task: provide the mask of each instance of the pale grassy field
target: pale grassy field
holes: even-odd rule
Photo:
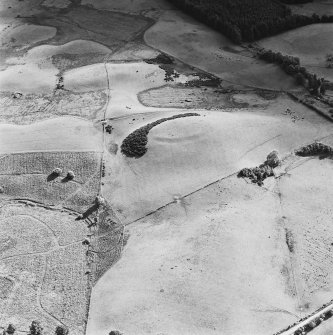
[[[329,80],[333,80],[333,70],[326,67],[326,56],[333,53],[333,46],[332,42],[333,32],[333,24],[315,24],[296,29],[280,34],[276,36],[264,39],[259,42],[259,45],[267,49],[298,57],[300,58],[302,66],[309,67],[309,70],[315,73],[318,71],[319,75],[322,75]],[[310,39],[312,43],[308,43]]]
[[[197,110],[201,117],[174,120],[162,124],[153,129],[148,136],[148,151],[145,156],[139,159],[126,158],[119,153],[115,157],[111,156],[106,168],[107,178],[104,183],[104,193],[119,212],[126,222],[144,215],[168,202],[173,201],[173,196],[177,194],[185,195],[209,183],[234,173],[244,167],[257,165],[263,162],[268,152],[277,149],[283,156],[310,139],[321,138],[331,132],[331,126],[320,117],[284,96],[270,102],[269,106],[253,109],[247,111],[234,109],[223,111],[211,111]],[[147,123],[166,116],[163,114],[150,114],[139,117],[122,119],[113,122],[115,130],[110,139],[120,146],[123,139],[135,129]],[[292,122],[291,116],[282,114],[290,107],[298,118],[297,122]]]
[[[0,153],[7,153],[31,151],[82,151],[101,151],[102,145],[102,134],[101,129],[96,128],[92,123],[80,118],[70,117],[59,117],[59,118],[38,122],[31,125],[18,125],[0,124]]]
[[[188,16],[178,11],[165,11],[154,26],[147,30],[144,37],[147,44],[171,55],[191,65],[216,75],[223,79],[232,83],[271,89],[295,89],[294,81],[275,66],[255,60],[241,48],[235,45],[221,34],[199,23]]]
[[[289,325],[331,299],[332,282],[330,211],[332,160],[301,159],[290,155],[297,147],[325,138],[326,143],[332,143],[332,125],[312,111],[278,93],[251,89],[246,86],[277,90],[298,90],[293,80],[277,67],[254,59],[249,52],[172,7],[166,0],[82,1],[81,5],[62,0],[27,0],[19,2],[4,0],[0,6],[2,52],[0,88],[0,191],[0,227],[3,234],[0,238],[0,326],[13,322],[24,333],[33,319],[39,319],[49,335],[60,322],[69,326],[71,335],[85,335],[90,288],[94,284],[86,335],[104,335],[117,328],[125,334],[189,334],[262,335],[271,334]],[[331,25],[315,25],[259,42],[280,47],[279,51],[299,55],[310,66],[322,66],[324,56],[331,51]],[[126,158],[119,148],[125,136],[148,123],[187,111],[196,112],[201,116],[165,122],[153,128],[148,135],[147,153],[140,159]],[[279,170],[282,176],[266,179],[263,188],[235,176],[240,169],[260,165],[272,150],[278,150],[280,157],[288,156]],[[200,86],[203,74],[200,69],[222,78],[221,86],[185,87],[189,83]],[[177,59],[168,67],[144,62],[159,55],[160,50]],[[94,202],[98,193],[107,199],[106,208],[96,210]],[[47,178],[55,166],[63,169],[61,176],[52,180]],[[14,203],[14,198],[40,202],[44,205]],[[111,134],[103,131],[102,121],[105,117],[112,128]],[[37,16],[34,24],[25,22],[18,16]],[[68,169],[76,173],[73,181],[64,180]],[[76,220],[78,214],[87,212],[90,220]],[[330,327],[327,321],[320,335],[329,335]],[[91,240],[90,252],[82,242],[87,236]],[[61,75],[64,88],[56,88]],[[99,224],[88,229],[94,218]]]
[[[103,335],[111,329],[118,329],[127,334],[211,334],[218,333],[238,335],[243,334],[269,334],[283,326],[293,322],[297,319],[294,300],[285,292],[285,279],[281,270],[288,258],[286,247],[282,237],[283,232],[277,224],[277,214],[278,204],[276,195],[232,177],[185,198],[182,204],[173,204],[127,227],[130,238],[120,261],[98,282],[93,291],[87,334]]]
[[[1,326],[12,322],[21,330],[27,330],[32,320],[38,319],[42,324],[47,334],[51,334],[59,323],[64,323],[68,325],[72,334],[79,335],[84,334],[85,321],[88,305],[88,283],[84,273],[87,267],[86,260],[86,247],[80,242],[86,237],[88,230],[85,221],[75,221],[75,215],[62,211],[53,211],[42,207],[20,204],[14,203],[2,204],[0,215],[0,224],[2,235],[0,242],[0,255],[1,259],[0,272],[0,277],[13,283],[12,287],[0,287],[1,295],[0,318]]]

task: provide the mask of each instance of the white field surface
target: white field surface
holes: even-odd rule
[[[326,60],[326,56],[329,54],[333,54],[333,24],[316,24],[303,27],[271,37],[263,39],[259,43],[261,47],[285,54],[292,55],[300,58],[302,64],[314,73],[318,72],[329,80],[333,80],[333,69],[325,68]]]
[[[0,91],[17,92],[26,93],[43,94],[47,94],[52,92],[56,86],[58,70],[53,65],[48,62],[46,62],[42,68],[37,63],[29,63],[22,65],[14,65],[9,67],[1,72],[0,83]]]
[[[155,127],[149,134],[148,152],[141,159],[131,159],[118,156],[110,158],[112,179],[107,169],[107,178],[102,191],[124,221],[130,237],[119,262],[102,277],[93,290],[87,331],[87,335],[102,335],[115,328],[127,334],[190,334],[261,335],[272,334],[313,311],[331,299],[333,263],[330,258],[332,234],[330,200],[332,196],[332,161],[291,157],[283,164],[281,172],[286,168],[289,173],[278,179],[269,178],[262,188],[230,175],[242,168],[254,166],[263,162],[267,154],[274,149],[279,151],[282,157],[287,156],[300,146],[324,137],[325,144],[332,141],[331,125],[324,119],[285,98],[280,98],[266,109],[231,113],[198,111],[204,116],[169,121]],[[288,250],[286,239],[286,229],[291,230],[295,240],[295,249],[292,255]],[[290,116],[280,114],[288,107],[302,120],[292,122]],[[124,136],[125,120],[121,120],[115,131],[120,138]],[[222,178],[222,180],[202,190],[202,186]],[[134,220],[152,211],[155,213],[133,222],[128,219]],[[129,127],[137,128],[143,124],[142,120],[137,124]],[[173,201],[177,195],[180,201]],[[162,209],[153,211],[164,205]]]
[[[281,155],[285,155],[303,144],[325,136],[332,132],[331,125],[326,121],[311,111],[285,97],[281,97],[267,107],[252,109],[245,111],[234,109],[223,111],[197,111],[202,117],[196,116],[168,121],[157,126],[150,131],[148,138],[148,152],[140,159],[127,158],[121,154],[119,149],[117,156],[111,156],[107,166],[107,177],[104,188],[105,195],[119,212],[120,216],[127,222],[141,217],[167,203],[173,201],[173,195],[184,195],[216,180],[237,172],[244,167],[251,167],[261,164],[265,159],[267,154],[273,150],[278,150]],[[120,146],[124,138],[130,133],[141,126],[160,118],[186,112],[178,109],[177,112],[146,114],[140,117],[131,116],[127,119],[114,120],[113,141]],[[292,122],[291,115],[282,115],[287,108],[291,109],[296,117],[300,119],[296,122]]]
[[[90,122],[79,118],[71,117],[63,117],[39,122],[30,125],[20,125],[0,124],[0,153],[10,153],[30,151],[102,151],[102,131],[98,129]]]
[[[294,89],[295,87],[294,80],[281,71],[277,66],[259,61],[240,53],[244,50],[240,47],[235,45],[221,34],[213,30],[184,14],[179,11],[172,11],[164,11],[157,23],[147,30],[144,36],[145,42],[149,45],[175,57],[186,63],[216,75],[225,80],[233,83],[256,87],[281,90]]]
[[[296,321],[297,317],[293,315],[295,303],[285,292],[284,279],[280,271],[281,267],[288,258],[285,243],[280,237],[282,233],[276,223],[277,197],[272,193],[238,180],[234,177],[203,190],[185,199],[185,205],[174,204],[128,227],[130,238],[120,261],[102,277],[93,290],[87,331],[87,335],[102,335],[113,329],[118,329],[125,334],[166,334],[173,335],[184,334],[267,335],[280,328]]]
[[[165,85],[164,77],[166,72],[155,65],[142,62],[130,62],[128,63],[100,63],[79,68],[67,71],[64,75],[64,84],[66,89],[75,92],[86,92],[103,89],[109,89],[110,93],[110,100],[106,110],[106,118],[112,118],[125,116],[139,113],[156,112],[156,108],[143,106],[139,101],[137,96],[139,92],[152,88]],[[181,75],[173,82],[178,83],[184,83],[190,78]]]

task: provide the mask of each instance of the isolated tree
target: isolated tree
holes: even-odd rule
[[[75,175],[73,171],[68,171],[67,174],[67,179],[72,180],[75,178]]]
[[[111,335],[123,335],[120,331],[114,330],[113,330],[108,334]]]
[[[15,326],[13,324],[9,324],[6,330],[5,334],[14,334],[16,330]]]
[[[105,206],[106,202],[104,198],[102,196],[98,195],[95,199],[95,203],[98,207]]]
[[[62,171],[62,169],[60,168],[55,168],[52,172],[53,175],[57,175],[57,176],[61,175]]]
[[[40,322],[36,321],[32,321],[30,328],[30,330],[29,335],[43,335],[43,329],[40,324]]]
[[[57,335],[68,335],[69,333],[69,331],[67,327],[63,326],[57,326],[55,333]]]

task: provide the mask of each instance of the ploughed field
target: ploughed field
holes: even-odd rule
[[[273,334],[311,313],[332,299],[331,185],[332,159],[329,153],[298,155],[299,149],[311,144],[310,148],[333,146],[331,122],[291,97],[304,94],[304,89],[278,66],[258,59],[245,44],[239,45],[183,12],[169,1],[63,0],[4,0],[0,8],[0,67],[0,326],[3,330],[12,322],[19,334],[27,333],[32,320],[40,321],[46,335],[52,335],[58,325],[68,328],[71,335],[104,335],[117,330],[124,334]],[[317,24],[303,27],[258,41],[256,45],[298,57],[313,72],[330,79],[331,73],[327,63],[332,35],[332,24]],[[264,176],[260,175],[263,162],[272,151],[277,151],[278,163]],[[289,15],[284,6],[274,3],[280,11],[267,7],[267,17]],[[325,335],[331,326],[326,320],[314,333]],[[325,2],[315,2],[310,7],[320,11]],[[251,172],[239,179],[239,171],[245,168]],[[307,11],[308,5],[291,6]]]

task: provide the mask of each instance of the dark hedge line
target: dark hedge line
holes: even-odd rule
[[[275,52],[268,50],[263,49],[258,52],[259,58],[264,60],[268,62],[277,64],[289,75],[293,76],[296,80],[298,84],[303,86],[308,89],[310,93],[314,95],[318,95],[325,94],[326,90],[324,78],[318,78],[316,74],[311,73],[304,67],[300,66],[300,62],[299,58],[287,55],[284,55],[279,52]]]
[[[123,141],[121,147],[121,151],[125,156],[135,158],[139,158],[143,156],[147,151],[146,146],[148,142],[148,135],[150,130],[154,127],[164,122],[175,119],[193,116],[201,116],[197,113],[185,113],[183,114],[179,114],[171,116],[173,117],[163,118],[148,124],[142,127],[137,129],[126,137]]]
[[[276,0],[168,0],[185,12],[224,34],[237,44],[243,41],[249,42],[286,31],[292,29],[315,23],[324,23],[333,22],[333,16],[329,16],[325,15],[321,17],[315,14],[311,17],[303,15],[292,15],[290,8],[284,4]]]

